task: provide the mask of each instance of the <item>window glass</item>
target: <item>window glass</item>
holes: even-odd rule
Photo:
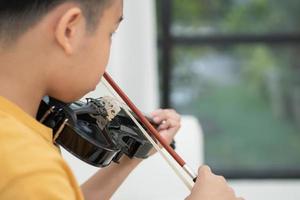
[[[183,114],[191,114],[198,118],[204,131],[205,145],[205,162],[213,167],[216,171],[226,175],[238,174],[239,178],[243,178],[252,172],[266,177],[272,173],[266,173],[272,171],[284,177],[291,177],[300,172],[300,62],[300,39],[300,1],[290,0],[219,0],[215,1],[201,0],[192,0],[183,2],[179,0],[167,0],[165,1],[157,1],[158,15],[158,28],[160,63],[171,63],[171,66],[160,66],[161,74],[166,73],[163,69],[170,69],[170,80],[164,80],[165,75],[160,77],[161,85],[170,84],[172,89],[168,92],[173,107]],[[250,45],[241,41],[235,44],[234,37],[230,37],[230,42],[225,36],[247,36],[253,40]],[[227,46],[216,43],[210,44],[209,39],[204,45],[196,42],[199,35],[203,41],[208,36],[212,36]],[[266,45],[263,41],[282,33],[282,39],[287,43],[273,43],[270,39]],[[171,35],[167,35],[167,30],[165,37],[171,37],[166,41],[162,41],[162,28],[169,29]],[[169,22],[163,15],[169,11],[173,14]],[[259,42],[254,40],[256,35],[264,35]],[[186,36],[195,43],[184,42]],[[295,43],[292,43],[288,35],[293,35]],[[171,55],[171,62],[167,61],[170,57],[161,55]],[[164,102],[168,102],[167,98],[164,97]]]
[[[172,104],[180,113],[195,115],[199,120],[204,131],[205,139],[205,153],[206,163],[212,166],[216,171],[225,171],[244,170],[249,171],[273,169],[279,170],[298,169],[300,165],[300,66],[298,61],[300,56],[300,46],[272,45],[257,45],[239,45],[219,47],[201,46],[197,47],[181,46],[176,46],[173,51],[172,89],[170,92]]]
[[[177,0],[172,0],[172,6],[173,20],[171,30],[174,35],[199,35],[222,34],[238,33],[249,34],[260,34],[277,32],[281,33],[296,32],[300,30],[300,1],[290,0],[213,0],[191,0],[187,1]]]

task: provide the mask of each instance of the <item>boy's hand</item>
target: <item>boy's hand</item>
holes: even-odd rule
[[[233,190],[227,183],[224,177],[213,174],[208,166],[204,166],[199,169],[198,173],[199,175],[197,181],[192,191],[190,196],[185,199],[187,200],[243,200],[243,198],[237,198]],[[171,143],[174,137],[178,131],[181,125],[181,118],[179,114],[175,110],[169,109],[160,109],[155,111],[150,115],[152,115],[152,119],[158,126],[157,130],[158,130],[160,134],[164,137],[169,144]]]
[[[190,195],[185,199],[188,200],[239,200],[243,200],[243,198],[237,198],[233,190],[227,183],[224,177],[213,174],[208,166],[203,166],[199,168],[198,174],[198,178],[194,187]]]
[[[158,125],[157,131],[161,134],[161,136],[165,138],[169,145],[171,143],[174,137],[178,131],[181,125],[181,117],[175,110],[171,109],[159,109],[151,113],[152,120]]]

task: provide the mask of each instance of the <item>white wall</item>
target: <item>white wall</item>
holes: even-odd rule
[[[247,200],[299,200],[300,198],[300,180],[280,180],[282,181],[276,180],[241,180],[239,181],[230,181],[231,186],[235,189],[236,193],[243,197]]]

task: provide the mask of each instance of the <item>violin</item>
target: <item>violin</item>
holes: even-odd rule
[[[91,165],[98,167],[107,167],[112,161],[117,163],[124,154],[130,158],[138,158],[142,159],[147,158],[150,151],[153,147],[130,118],[128,117],[123,108],[118,105],[118,102],[109,96],[96,99],[90,98],[86,99],[86,102],[80,101],[67,104],[52,98],[44,98],[41,103],[38,112],[37,119],[53,130],[55,144],[59,145],[83,161]]]
[[[122,156],[127,156],[130,158],[147,158],[150,152],[153,148],[157,150],[190,190],[192,188],[197,176],[185,162],[174,150],[174,140],[170,146],[159,133],[156,129],[158,125],[153,123],[149,118],[145,117],[107,73],[103,74],[104,84],[107,88],[116,98],[108,97],[101,97],[97,99],[87,98],[86,102],[80,101],[67,104],[50,97],[44,98],[40,105],[37,116],[39,121],[53,130],[53,140],[55,144],[63,147],[68,151],[83,161],[94,166],[101,167],[106,167],[112,162],[118,163]]]

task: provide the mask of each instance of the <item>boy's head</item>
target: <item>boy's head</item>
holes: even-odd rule
[[[68,2],[73,2],[78,4],[82,10],[85,17],[87,21],[87,24],[92,31],[96,26],[99,19],[99,16],[102,10],[109,5],[113,1],[109,0],[72,0],[74,1],[66,0],[12,0],[8,1],[2,0],[0,3],[1,12],[0,13],[0,35],[3,42],[12,42],[16,38],[38,22],[44,16],[50,11],[57,6],[63,3]]]
[[[95,88],[105,70],[108,60],[112,33],[115,32],[122,18],[123,0],[0,0],[0,55],[11,54],[15,55],[16,64],[24,65],[28,65],[28,70],[32,71],[32,78],[40,77],[36,80],[44,83],[44,94],[48,95],[64,101],[72,101],[81,97],[88,92]],[[17,65],[15,70],[18,70]]]

